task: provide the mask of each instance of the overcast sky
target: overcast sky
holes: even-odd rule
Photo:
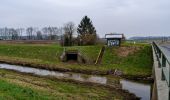
[[[73,21],[77,25],[81,22],[82,17],[86,15],[90,17],[93,23],[96,28],[97,32],[100,36],[104,36],[104,34],[114,32],[120,33],[124,33],[126,37],[137,36],[155,36],[170,35],[170,0],[0,0],[0,27],[16,27],[14,28],[23,27],[27,27],[32,26],[36,27],[51,26],[62,26],[65,22]]]

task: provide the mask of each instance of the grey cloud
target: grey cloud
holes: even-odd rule
[[[170,0],[2,0],[0,3],[0,27],[6,27],[4,26],[15,27],[24,27],[33,26],[40,27],[49,25],[56,26],[61,26],[68,21],[72,21],[78,24],[84,15],[88,15],[92,20],[100,36],[104,36],[104,34],[112,32],[117,32],[124,33],[128,37],[136,35],[138,36],[149,35],[170,35],[170,19],[169,21],[170,13]]]

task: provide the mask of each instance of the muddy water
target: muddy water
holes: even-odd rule
[[[128,90],[132,93],[134,93],[137,97],[141,97],[141,100],[150,100],[151,90],[151,85],[139,83],[126,80],[121,80],[120,82],[122,85],[122,89]]]
[[[89,75],[85,75],[77,73],[67,73],[55,71],[51,71],[43,69],[34,68],[28,67],[24,67],[16,65],[2,64],[0,64],[0,69],[5,69],[17,71],[27,73],[29,73],[42,76],[51,76],[59,78],[63,78],[76,80],[84,82],[89,82],[103,84],[107,84],[107,78],[105,77],[96,76],[94,75],[95,76]]]
[[[34,68],[22,66],[14,65],[4,64],[0,64],[0,69],[5,69],[12,70],[25,73],[29,73],[42,76],[51,76],[59,78],[63,78],[75,80],[83,82],[89,82],[101,84],[108,85],[118,85],[122,84],[122,88],[127,90],[132,93],[137,94],[135,95],[142,98],[142,100],[149,100],[150,96],[150,85],[146,85],[139,83],[137,83],[125,80],[121,80],[121,81],[117,79],[105,77],[104,76],[92,75],[88,75],[76,73],[70,73],[54,71],[51,71],[43,69]]]

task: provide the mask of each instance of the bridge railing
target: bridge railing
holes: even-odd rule
[[[164,48],[162,48],[155,42],[153,42],[153,46],[157,57],[159,68],[161,68],[162,72],[161,71],[162,75],[162,81],[166,81],[167,83],[167,85],[170,89],[170,59],[165,53],[163,49]]]

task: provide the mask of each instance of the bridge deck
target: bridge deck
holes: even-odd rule
[[[161,45],[161,47],[163,51],[167,57],[167,59],[169,59],[170,61],[170,44],[163,44],[165,45]]]

